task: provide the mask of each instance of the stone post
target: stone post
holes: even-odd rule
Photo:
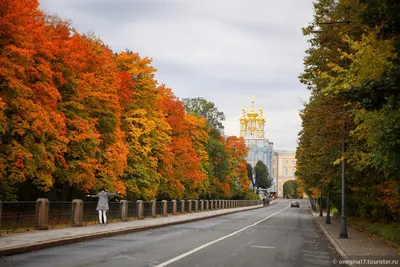
[[[141,200],[137,200],[137,218],[139,219],[143,219],[143,201]]]
[[[200,210],[203,211],[204,209],[204,200],[200,200]]]
[[[40,230],[48,230],[49,207],[49,203],[48,199],[44,198],[38,198],[36,202],[36,224],[35,229]]]
[[[121,199],[120,204],[121,220],[123,221],[127,221],[129,220],[128,215],[128,201],[126,200],[122,200]]]
[[[151,211],[152,217],[157,217],[156,208],[156,200],[149,201],[151,202]]]
[[[176,215],[177,213],[177,201],[176,200],[172,200],[173,206],[173,214]]]
[[[198,212],[198,207],[199,209],[198,204],[198,200],[194,200],[195,204],[195,212]]]
[[[219,207],[219,202],[218,204],[219,201],[218,200],[214,200],[214,209],[218,209]]]
[[[191,205],[192,200],[188,200],[188,204],[189,208],[188,206],[188,212],[191,213],[192,211],[192,203]]]
[[[184,214],[185,212],[185,200],[181,200],[181,213]]]
[[[79,226],[83,226],[83,200],[79,199],[74,199],[72,202],[72,226],[74,227]]]
[[[209,200],[205,200],[205,210],[209,210]]]
[[[209,209],[212,210],[213,210],[214,206],[213,205],[213,200],[209,200]]]
[[[168,215],[167,208],[167,200],[162,200],[162,216],[166,216]]]

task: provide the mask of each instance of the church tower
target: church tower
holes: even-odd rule
[[[261,105],[259,113],[255,110],[254,103],[254,96],[252,96],[251,108],[247,113],[245,107],[243,107],[241,117],[239,118],[240,126],[240,136],[244,138],[246,144],[249,148],[247,159],[248,164],[249,162],[254,168],[258,161],[262,161],[267,167],[270,175],[273,179],[274,183],[270,189],[270,192],[275,192],[276,177],[274,177],[273,164],[273,143],[268,140],[265,136],[265,129],[266,121],[264,117],[262,106]]]
[[[252,139],[250,138],[261,139],[259,138],[264,139],[264,129],[266,121],[265,120],[263,116],[263,111],[261,106],[260,109],[260,113],[257,113],[257,112],[254,107],[254,96],[252,96],[252,105],[251,110],[249,110],[246,114],[246,111],[244,107],[242,110],[242,115],[239,120],[240,122],[240,136],[245,138]]]

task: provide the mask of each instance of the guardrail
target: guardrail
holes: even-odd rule
[[[96,210],[97,202],[93,201],[84,201],[77,199],[71,202],[50,202],[46,199],[40,198],[36,202],[32,201],[14,202],[0,202],[0,234],[16,232],[29,231],[36,229],[41,230],[45,230],[55,228],[81,226],[98,223],[98,213]],[[250,206],[262,204],[262,200],[188,200],[156,201],[144,202],[140,200],[136,202],[122,200],[118,202],[110,201],[107,216],[108,222],[126,221],[140,219],[155,217],[206,211],[211,210]]]

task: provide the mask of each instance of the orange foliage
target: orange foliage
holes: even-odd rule
[[[117,67],[120,73],[120,91],[119,89],[120,102],[123,107],[122,122],[123,127],[126,136],[125,141],[128,145],[129,150],[128,157],[128,165],[124,173],[124,180],[128,190],[131,192],[131,196],[135,198],[152,199],[156,197],[161,177],[159,171],[160,163],[166,161],[169,157],[168,143],[172,140],[169,134],[171,129],[161,108],[156,86],[157,82],[154,78],[155,69],[150,65],[151,60],[147,58],[142,58],[136,53],[128,52],[121,52],[116,58]]]
[[[0,130],[6,138],[0,148],[0,174],[0,178],[7,179],[10,185],[30,179],[39,187],[47,191],[53,184],[52,174],[56,168],[54,158],[62,158],[68,141],[65,136],[65,117],[56,109],[61,97],[53,81],[54,72],[52,71],[51,60],[55,58],[54,49],[55,44],[47,37],[42,13],[37,9],[38,5],[37,1],[31,0],[5,0],[0,2],[0,78],[1,82],[0,87]],[[8,162],[6,167],[2,162]]]
[[[205,119],[185,113],[182,102],[165,85],[159,86],[154,77],[155,70],[150,59],[128,51],[116,55],[93,34],[82,35],[75,31],[68,22],[63,21],[54,16],[45,16],[38,8],[38,0],[1,0],[0,8],[0,198],[8,198],[21,183],[29,181],[45,192],[55,185],[71,185],[85,191],[96,190],[102,186],[111,191],[122,191],[131,199],[153,199],[157,197],[174,198],[196,198],[214,193],[225,197],[246,192],[248,186],[245,158],[246,150],[243,139],[230,137],[226,140],[220,135],[212,139]],[[210,156],[209,144],[213,142],[214,156]],[[218,170],[214,174],[210,164]]]
[[[242,137],[239,138],[235,136],[229,136],[226,140],[226,144],[231,160],[230,159],[231,166],[232,188],[233,192],[230,193],[233,195],[239,195],[243,196],[247,192],[250,190],[250,181],[248,178],[247,171],[246,167],[247,163],[246,159],[249,148],[246,146],[245,141]]]
[[[205,126],[204,121],[190,115],[185,115],[183,103],[176,98],[170,89],[163,85],[158,88],[161,97],[160,104],[168,122],[172,130],[171,135],[172,139],[167,149],[169,156],[165,160],[161,169],[162,179],[160,190],[162,193],[170,198],[181,199],[184,197],[197,198],[204,189],[204,182],[206,178],[206,174],[202,168],[202,161],[204,157],[205,132],[199,131],[199,128]]]

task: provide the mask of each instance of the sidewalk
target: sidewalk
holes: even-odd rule
[[[343,259],[343,261],[337,260],[339,264],[353,266],[400,266],[400,251],[399,247],[384,240],[378,237],[373,236],[347,225],[348,239],[343,239],[339,238],[340,228],[340,218],[331,216],[331,224],[325,224],[326,216],[325,212],[323,217],[319,217],[319,212],[315,212],[310,208],[311,212],[322,231],[332,244]]]
[[[60,229],[41,230],[37,230],[30,232],[17,233],[9,235],[0,236],[0,257],[10,255],[28,252],[55,246],[70,244],[94,239],[129,233],[178,224],[199,220],[232,213],[264,207],[261,205],[256,206],[224,209],[198,212],[179,215],[174,215],[166,217],[148,218],[141,220],[136,220],[125,222],[118,222],[105,225],[97,225],[78,227],[72,227]],[[272,201],[270,205],[277,203],[277,201]]]

